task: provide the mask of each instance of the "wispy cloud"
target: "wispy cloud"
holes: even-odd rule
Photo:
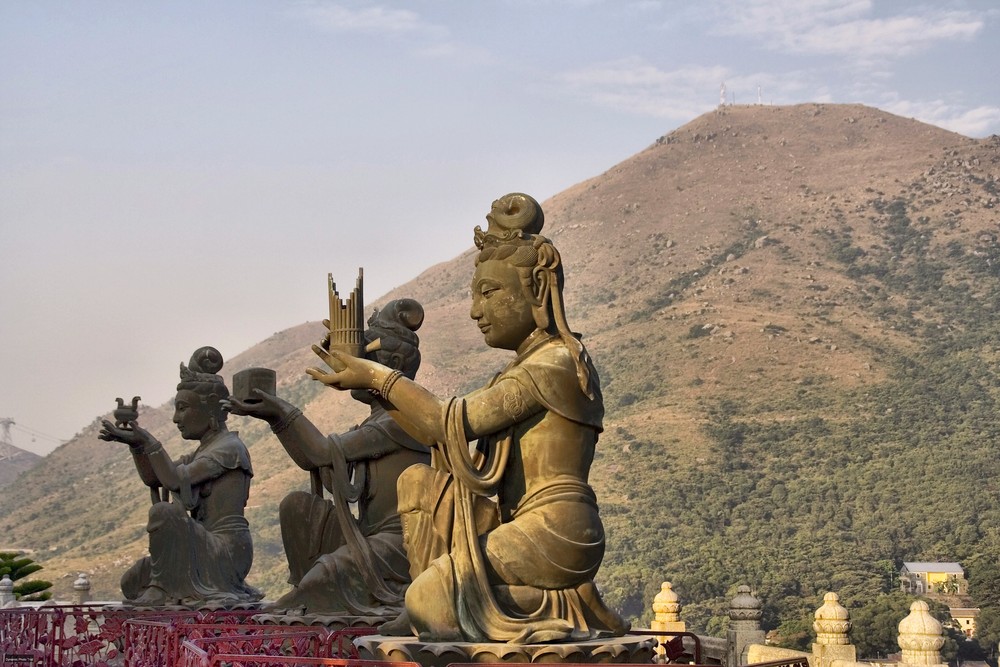
[[[662,0],[636,0],[629,5],[629,8],[634,11],[641,12],[652,12],[661,10],[663,8],[663,4]]]
[[[556,77],[555,85],[564,93],[593,104],[636,114],[686,121],[717,105],[719,85],[729,73],[723,66],[691,66],[667,71],[659,68],[638,57],[631,57],[562,73]]]
[[[865,61],[875,58],[897,58],[928,48],[941,41],[971,39],[984,28],[984,19],[966,11],[951,11],[914,5],[903,12],[884,17],[875,17],[872,0],[747,0],[743,2],[719,4],[716,8],[716,31],[722,34],[739,35],[759,40],[768,48],[796,54],[841,56],[853,61]]]
[[[914,118],[971,137],[984,137],[1000,124],[1000,107],[992,106],[980,106],[971,109],[941,100],[919,101],[896,100],[881,104],[880,107],[892,113],[902,116]]]
[[[331,32],[375,34],[389,35],[418,34],[428,36],[445,37],[449,32],[445,27],[425,21],[415,12],[405,9],[388,8],[381,6],[367,6],[355,9],[341,4],[319,0],[304,0],[295,4],[290,10],[290,14],[305,21],[316,29]]]

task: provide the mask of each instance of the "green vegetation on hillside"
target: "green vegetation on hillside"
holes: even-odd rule
[[[811,618],[826,591],[837,591],[861,629],[855,639],[867,658],[895,650],[895,625],[906,615],[910,598],[897,593],[893,574],[904,560],[953,560],[968,562],[981,552],[989,531],[995,545],[1000,516],[996,442],[1000,442],[1000,372],[994,352],[1000,342],[1000,247],[988,240],[972,253],[951,242],[944,253],[931,249],[937,223],[923,216],[914,220],[915,205],[902,198],[869,201],[878,248],[866,250],[854,245],[849,227],[828,233],[829,253],[862,288],[861,307],[869,308],[893,330],[914,336],[921,344],[909,350],[885,346],[877,351],[890,376],[882,383],[848,391],[822,377],[806,378],[791,392],[761,397],[752,386],[730,388],[725,398],[705,397],[706,432],[712,444],[711,455],[695,461],[673,460],[656,443],[644,441],[637,432],[611,436],[629,444],[627,457],[614,450],[609,456],[620,495],[602,500],[602,512],[614,545],[601,573],[609,597],[633,617],[649,620],[649,605],[660,579],[670,579],[686,604],[683,614],[695,629],[718,635],[726,623],[722,618],[735,584],[750,583],[764,603],[764,628],[777,628],[788,644],[803,646],[811,640]],[[995,592],[983,598],[982,633],[987,644],[1000,632],[1000,610],[994,588],[978,586]],[[978,560],[990,564],[992,587],[1000,578],[995,552]],[[693,325],[686,337],[702,336]],[[641,517],[641,532],[629,527]]]

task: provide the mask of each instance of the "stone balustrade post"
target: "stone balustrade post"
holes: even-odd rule
[[[78,605],[83,605],[90,601],[90,593],[91,585],[87,576],[86,573],[81,572],[78,577],[74,582],[73,586],[74,594],[74,603]]]
[[[726,667],[735,667],[746,663],[749,647],[753,644],[765,644],[765,634],[760,625],[760,620],[762,615],[761,602],[751,594],[751,590],[747,585],[742,585],[737,588],[737,594],[731,601],[729,610],[730,624],[727,633],[727,656]]]
[[[13,591],[13,582],[6,573],[0,580],[0,608],[7,608],[19,606]]]
[[[851,627],[848,610],[840,604],[838,595],[833,592],[827,592],[824,597],[824,604],[815,612],[813,628],[816,633],[816,641],[812,647],[812,654],[821,667],[829,667],[836,660],[854,663],[857,659],[856,648],[849,643],[848,634]]]
[[[910,614],[899,623],[898,627],[899,633],[897,642],[902,651],[901,663],[909,665],[944,667],[940,652],[945,640],[941,623],[934,618],[929,612],[929,606],[925,601],[917,600],[910,605]]]
[[[655,596],[652,607],[655,616],[649,627],[655,632],[686,632],[686,624],[680,620],[679,613],[681,607],[678,594],[672,590],[672,584],[668,582],[663,582],[659,593]],[[657,662],[665,662],[666,658],[663,644],[670,640],[670,636],[655,636],[659,644],[656,648]]]

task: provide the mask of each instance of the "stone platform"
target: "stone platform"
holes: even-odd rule
[[[374,628],[391,619],[379,616],[346,616],[342,614],[327,614],[275,613],[265,612],[252,617],[255,622],[268,625],[303,626],[322,626],[334,631],[349,628]]]
[[[528,644],[457,642],[423,642],[415,637],[393,637],[378,635],[370,635],[353,640],[361,659],[397,662],[415,662],[425,667],[444,667],[452,663],[582,663],[595,664],[618,663],[652,663],[655,640],[652,636],[628,636],[572,643]]]

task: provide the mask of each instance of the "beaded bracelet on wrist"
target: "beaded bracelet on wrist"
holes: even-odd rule
[[[384,398],[388,398],[388,395],[394,385],[403,375],[399,370],[392,370],[384,379],[379,389],[370,391],[376,396],[380,396]]]
[[[300,409],[294,408],[278,422],[270,427],[274,434],[279,434],[288,428],[302,413]]]

